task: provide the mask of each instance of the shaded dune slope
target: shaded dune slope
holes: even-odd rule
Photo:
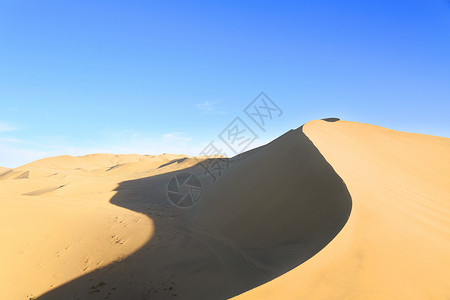
[[[121,261],[92,272],[58,287],[39,297],[45,299],[226,299],[244,292],[275,278],[310,259],[333,239],[347,222],[352,206],[352,200],[344,183],[300,128],[289,132],[265,146],[228,160],[230,168],[213,183],[209,177],[203,176],[203,168],[197,165],[177,171],[138,179],[121,182],[111,203],[148,216],[154,224],[153,234],[144,246]],[[203,193],[199,203],[190,209],[179,209],[169,206],[164,192],[170,177],[181,172],[195,173],[202,182]]]

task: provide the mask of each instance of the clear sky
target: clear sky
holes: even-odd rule
[[[259,137],[250,148],[267,142],[287,131],[313,119],[336,117],[346,120],[374,124],[398,130],[450,137],[450,2],[444,0],[310,1],[101,1],[93,0],[61,1],[1,0],[0,5],[0,166],[15,167],[42,157],[66,154],[77,155],[100,152],[117,153],[159,154],[164,152],[197,155],[210,141],[219,140],[218,136],[236,117],[240,117]],[[250,120],[243,110],[263,90],[283,112],[268,122],[264,132]]]

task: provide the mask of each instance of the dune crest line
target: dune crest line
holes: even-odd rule
[[[228,299],[267,282],[302,264],[326,246],[340,231],[350,215],[352,201],[344,183],[300,128],[288,132],[271,143],[231,159],[232,166],[225,176],[220,177],[215,183],[204,185],[202,197],[196,205],[186,210],[170,208],[164,196],[166,183],[178,172],[187,172],[200,175],[203,169],[195,165],[152,176],[121,182],[110,202],[115,205],[149,216],[154,224],[154,232],[150,241],[134,253],[120,261],[89,273],[41,295],[38,299],[72,299],[95,298],[122,299],[126,297],[133,299],[173,299]],[[158,210],[160,215],[149,215],[150,210]],[[97,287],[96,282],[104,282],[105,286]]]

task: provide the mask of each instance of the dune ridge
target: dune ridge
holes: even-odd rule
[[[300,264],[322,249],[339,231],[347,220],[351,209],[351,199],[345,185],[299,128],[289,132],[271,143],[228,160],[229,170],[214,182],[203,176],[205,170],[197,164],[187,168],[175,169],[171,172],[121,182],[110,202],[115,205],[149,216],[153,222],[153,235],[147,243],[117,264],[112,264],[94,271],[41,295],[39,299],[76,299],[86,297],[96,298],[169,299],[226,299],[269,281]],[[165,193],[165,187],[169,179],[180,172],[190,172],[202,179],[203,196],[197,205],[189,209],[177,209],[169,206]],[[104,282],[105,286],[93,294],[89,294],[93,282]],[[291,176],[279,176],[287,173]]]
[[[328,123],[320,121],[311,121],[304,126],[305,133],[345,182],[353,199],[353,206],[351,216],[341,232],[322,251],[302,265],[272,281],[235,298],[237,299],[445,299],[450,296],[450,207],[450,139],[446,138],[396,131],[372,125],[343,121]]]

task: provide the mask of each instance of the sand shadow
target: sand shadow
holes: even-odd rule
[[[228,160],[209,160],[203,163],[203,167],[226,162],[226,169],[215,173],[215,179],[199,164],[179,171],[120,183],[115,196],[111,199],[111,203],[146,215],[153,220],[155,229],[152,239],[136,252],[122,260],[87,274],[42,295],[40,299],[227,299],[267,282],[300,265],[325,247],[339,232],[348,220],[352,204],[350,195],[344,183],[300,128],[289,132],[272,142],[248,153]],[[166,188],[170,179],[181,172],[188,172],[198,177],[202,184],[202,195],[198,204],[188,209],[180,209],[169,204],[166,195]]]
[[[327,122],[336,122],[341,120],[338,118],[330,117],[332,118],[328,118],[320,119]]]

